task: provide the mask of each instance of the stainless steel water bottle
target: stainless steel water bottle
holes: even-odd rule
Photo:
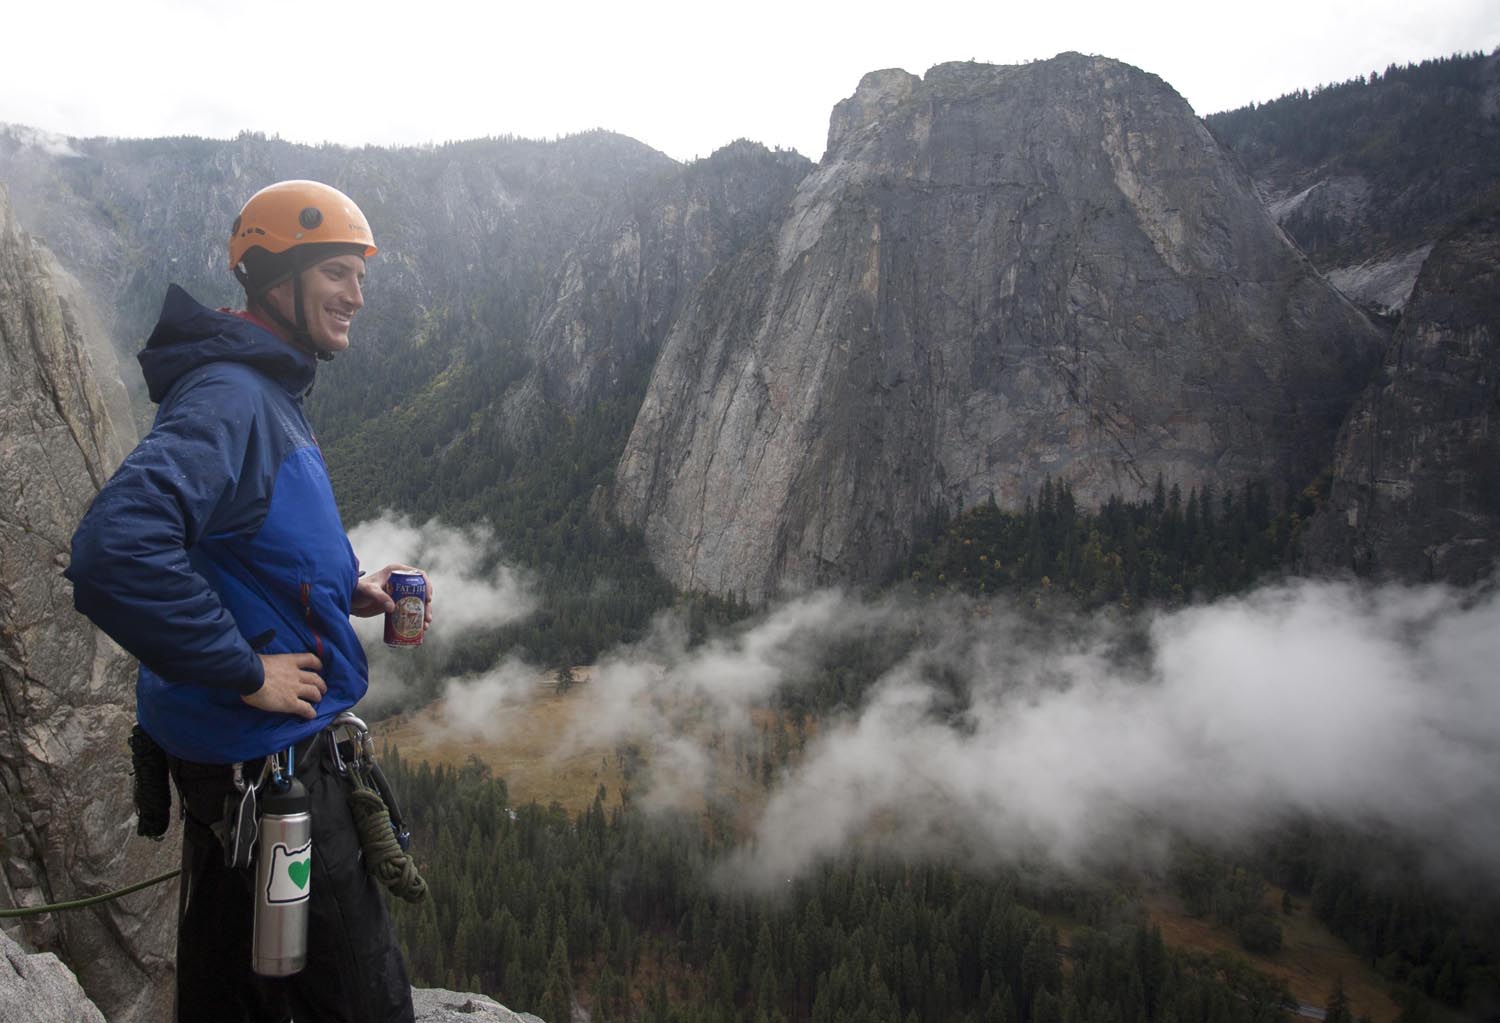
[[[256,869],[256,897],[253,928],[252,968],[257,975],[280,978],[298,973],[305,965],[306,955],[312,852],[311,821],[308,796],[302,783],[293,776],[288,787],[282,790],[268,784],[269,793],[263,795]]]

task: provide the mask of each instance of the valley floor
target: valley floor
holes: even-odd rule
[[[588,667],[574,668],[575,686],[560,692],[553,675],[539,675],[532,689],[503,704],[486,738],[474,728],[454,730],[447,708],[441,701],[373,725],[378,749],[396,749],[408,764],[422,761],[457,767],[476,759],[505,781],[512,805],[559,803],[572,814],[588,808],[602,785],[609,805],[617,805],[628,783],[622,758],[614,747],[568,742],[575,720],[589,698]],[[1241,947],[1232,931],[1207,919],[1188,916],[1175,897],[1163,890],[1144,897],[1146,912],[1169,946],[1209,954],[1226,952],[1252,962],[1258,970],[1282,982],[1315,1019],[1341,977],[1355,1016],[1377,1023],[1395,1023],[1400,1010],[1388,993],[1389,986],[1371,967],[1315,919],[1307,906],[1295,902],[1289,915],[1280,912],[1282,891],[1274,888],[1268,894],[1284,932],[1283,948],[1269,956],[1252,956]],[[748,803],[758,803],[763,792],[746,791]],[[754,789],[754,784],[742,779],[733,789]]]

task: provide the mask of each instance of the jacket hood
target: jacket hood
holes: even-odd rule
[[[317,359],[287,343],[263,327],[231,313],[209,309],[192,298],[186,291],[174,284],[169,286],[157,325],[138,357],[152,402],[160,403],[177,380],[193,369],[211,362],[239,362],[253,367],[281,384],[291,395],[300,396],[310,388],[316,375]]]

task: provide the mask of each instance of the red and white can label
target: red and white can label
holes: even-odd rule
[[[392,573],[388,585],[389,591],[396,603],[395,609],[386,614],[384,643],[391,646],[413,646],[421,644],[425,627],[426,581],[422,574]]]

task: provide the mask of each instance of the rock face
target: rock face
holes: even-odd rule
[[[1156,78],[1114,61],[1071,54],[1028,66],[942,65],[920,80],[901,71],[874,72],[834,111],[825,161],[802,183],[778,232],[708,278],[669,335],[617,474],[617,512],[644,530],[656,564],[679,586],[762,598],[780,587],[877,578],[908,550],[914,528],[940,505],[1019,504],[1048,478],[1066,479],[1083,502],[1146,495],[1159,474],[1169,483],[1233,485],[1251,477],[1297,482],[1314,476],[1347,407],[1383,348],[1384,335],[1326,284],[1272,222],[1249,180],[1177,94]]]
[[[1304,546],[1312,566],[1409,581],[1438,580],[1464,585],[1489,576],[1500,553],[1500,444],[1493,420],[1500,415],[1500,203],[1474,216],[1439,242],[1426,262],[1379,375],[1358,401],[1339,437],[1330,500],[1310,526]]]
[[[368,416],[372,389],[390,406],[447,366],[453,351],[522,343],[549,307],[548,290],[564,257],[586,231],[628,196],[650,188],[679,168],[673,160],[631,139],[597,131],[550,143],[515,140],[479,140],[426,149],[306,147],[245,133],[236,139],[40,140],[20,129],[0,125],[0,180],[10,186],[18,220],[51,247],[94,297],[122,351],[134,352],[153,326],[167,284],[177,282],[209,306],[233,304],[242,298],[226,264],[227,227],[250,193],[276,180],[308,176],[334,184],[356,197],[375,228],[380,255],[372,261],[360,336],[367,358],[330,364],[314,396],[321,432],[334,435],[346,400],[352,415]]]
[[[133,662],[73,611],[71,589],[63,576],[71,533],[86,506],[133,438],[118,418],[124,400],[108,350],[87,351],[81,306],[64,298],[51,258],[19,231],[0,190],[0,694],[5,704],[0,729],[0,816],[5,858],[0,898],[8,905],[37,905],[98,894],[165,871],[175,864],[174,848],[135,838],[127,737],[134,719]],[[42,916],[20,926],[27,942],[73,963],[86,990],[114,1021],[166,1018],[176,887],[169,883],[93,909]]]
[[[483,995],[453,992],[445,989],[413,989],[413,999],[416,1023],[544,1023],[540,1018],[528,1013],[516,1013]]]
[[[692,291],[713,269],[736,254],[778,219],[798,183],[813,166],[797,153],[774,151],[755,143],[739,141],[652,183],[609,207],[565,255],[548,288],[526,346],[534,363],[531,372],[501,401],[502,432],[511,444],[534,451],[544,443],[553,408],[573,417],[594,401],[628,391],[638,396],[657,352]],[[458,463],[470,456],[463,442],[451,445],[441,457]]]
[[[0,931],[0,992],[0,1023],[105,1023],[105,1018],[79,985],[76,977],[56,956],[49,953],[29,954],[7,935]]]
[[[52,953],[29,953],[0,930],[0,1023],[106,1023],[106,1018],[83,990],[73,972]],[[438,989],[412,989],[415,1023],[545,1023],[538,1017],[525,1013],[515,1013],[485,996]],[[150,1019],[169,1019],[170,1007]]]
[[[642,359],[653,359],[688,295],[716,266],[732,257],[779,219],[796,186],[814,165],[793,152],[774,152],[758,144],[740,140],[670,176],[639,201],[613,209],[567,257],[553,283],[531,341],[544,375],[544,393],[571,411],[619,386],[623,370]]]
[[[1431,251],[1433,245],[1428,243],[1408,252],[1389,258],[1376,258],[1351,266],[1337,267],[1327,271],[1328,280],[1344,294],[1362,306],[1388,314],[1399,312],[1407,302],[1421,268]]]

